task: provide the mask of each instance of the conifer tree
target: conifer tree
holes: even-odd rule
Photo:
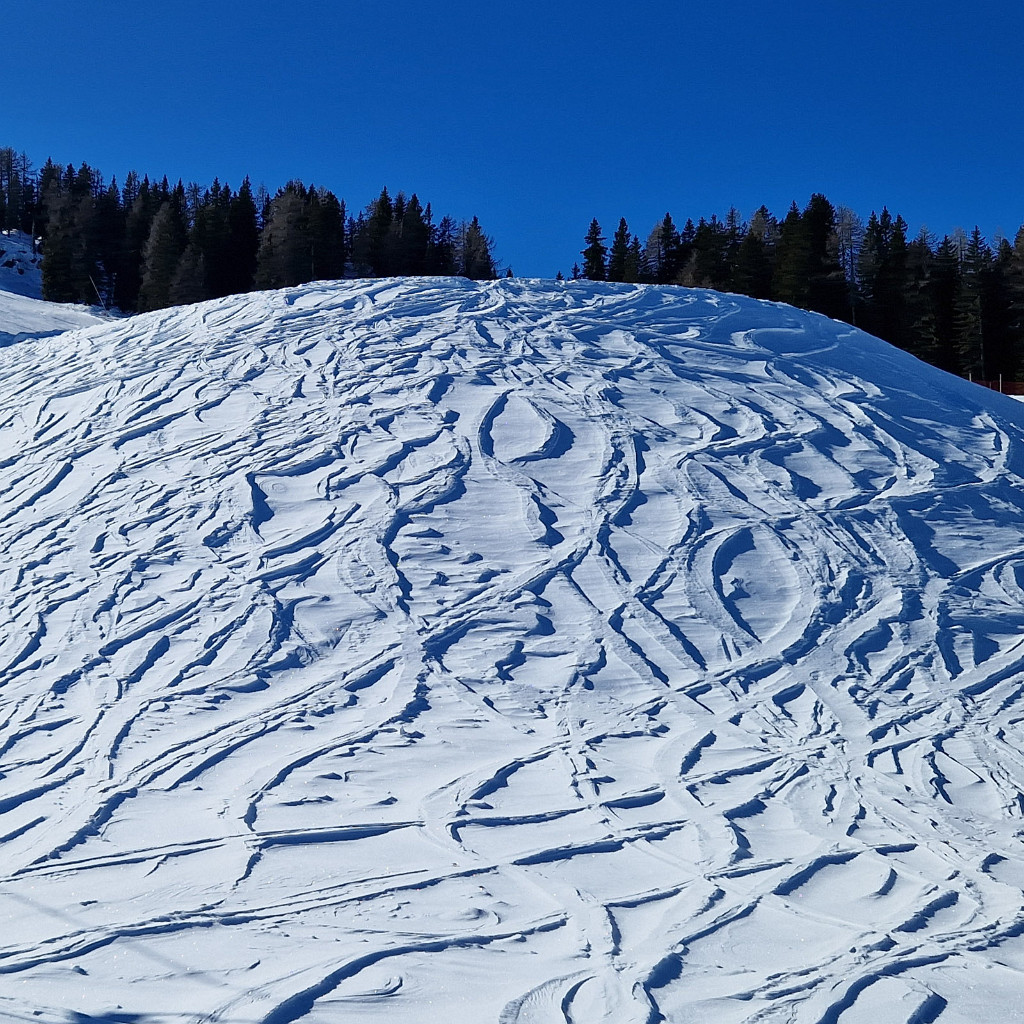
[[[404,207],[398,256],[399,270],[400,274],[417,276],[425,273],[430,243],[430,227],[425,217],[425,213],[417,195],[413,193]]]
[[[12,147],[1,147],[0,152],[0,229],[13,230],[29,230],[25,225],[31,220],[32,213],[31,208],[34,196],[31,185],[32,165],[25,153],[18,154]]]
[[[308,195],[308,216],[311,256],[311,280],[330,280],[344,277],[347,256],[347,250],[345,234],[345,206],[331,191],[324,188],[315,189],[311,188]]]
[[[453,276],[458,273],[457,248],[457,227],[453,219],[446,215],[441,220],[432,236],[427,263],[429,274],[440,276]]]
[[[583,276],[589,280],[602,281],[606,279],[607,273],[607,267],[606,262],[607,252],[600,226],[596,218],[594,218],[585,237],[586,248],[580,252],[584,256]]]
[[[211,186],[201,196],[195,209],[190,243],[195,252],[188,261],[194,272],[201,266],[203,270],[202,296],[195,297],[194,288],[192,301],[198,301],[199,297],[217,298],[233,293],[235,284],[231,243],[230,209],[233,198],[231,188],[222,184],[216,176]]]
[[[207,299],[206,284],[207,278],[203,254],[194,243],[190,242],[181,256],[176,267],[169,286],[169,305],[178,305],[194,303]]]
[[[621,282],[629,281],[630,246],[631,238],[628,226],[625,218],[620,218],[620,222],[614,234],[608,262],[607,277],[608,281]],[[634,270],[632,280],[636,280],[635,272]]]
[[[700,219],[694,233],[689,255],[685,265],[677,276],[679,282],[691,287],[724,288],[729,278],[728,250],[729,240],[727,231],[713,214],[710,220]]]
[[[954,325],[957,348],[962,368],[976,378],[987,379],[991,369],[991,361],[986,350],[989,340],[986,336],[986,312],[985,307],[986,277],[993,260],[993,254],[976,226],[968,239],[961,262],[960,280],[954,304]]]
[[[956,322],[956,300],[960,287],[960,263],[955,242],[947,234],[936,248],[931,264],[928,286],[929,305],[934,322],[936,365],[950,372],[959,374],[963,372],[957,343]]]
[[[292,181],[279,191],[271,204],[268,221],[263,230],[257,262],[256,287],[263,289],[291,287],[313,280],[312,251],[306,187],[301,182]]]
[[[1016,233],[1009,257],[1009,264],[1007,270],[1007,293],[1009,325],[1018,359],[1018,363],[1024,363],[1024,225]],[[1024,366],[1017,372],[1024,375]]]
[[[361,260],[368,266],[369,274],[374,277],[390,276],[392,269],[392,241],[391,228],[394,218],[394,205],[385,186],[376,201],[368,207],[365,225],[365,237],[361,239],[360,254]]]
[[[492,280],[496,278],[496,269],[492,253],[492,240],[484,233],[475,215],[469,225],[465,227],[462,233],[461,252],[461,275],[473,280]]]
[[[725,253],[726,275],[723,285],[731,291],[737,261],[739,248],[746,233],[746,229],[742,221],[738,210],[734,206],[729,209],[726,219],[724,228],[725,240]]]
[[[912,345],[907,302],[908,282],[908,254],[906,233],[907,225],[902,216],[898,215],[893,222],[886,258],[876,279],[875,295],[880,321],[881,336],[899,347],[910,350]]]
[[[985,319],[986,351],[990,374],[993,378],[1016,379],[1021,369],[1020,337],[1015,327],[1014,304],[1012,293],[1014,252],[1012,244],[1005,238],[1001,238],[985,273],[983,281],[983,307]]]
[[[648,283],[654,279],[647,260],[646,250],[638,236],[634,234],[630,243],[625,272],[624,281],[631,283],[639,282]]]
[[[936,313],[932,299],[932,271],[934,263],[934,240],[923,226],[917,236],[906,247],[905,300],[907,331],[907,348],[920,358],[933,363],[937,360],[939,346]]]
[[[125,232],[121,255],[121,262],[114,285],[114,301],[118,308],[129,312],[137,309],[142,280],[142,275],[145,247],[159,204],[157,197],[151,188],[148,176],[139,181],[133,171],[128,175],[123,193],[123,201],[131,196],[131,203],[125,203]]]
[[[179,197],[176,193],[161,204],[152,224],[145,248],[142,281],[139,294],[139,309],[143,311],[160,309],[172,305],[171,288],[182,255],[187,245],[187,228],[184,209],[184,188]]]
[[[850,317],[852,311],[849,302],[849,294],[840,257],[840,244],[837,229],[835,208],[822,193],[815,193],[811,197],[801,216],[807,248],[807,308],[817,311],[834,318]]]
[[[58,186],[51,184],[46,196],[46,232],[43,249],[42,276],[42,294],[44,299],[55,302],[77,302],[79,298],[74,279],[74,242],[72,226],[72,204],[70,195],[55,193]]]
[[[258,209],[248,175],[230,202],[228,217],[228,251],[230,255],[229,265],[225,272],[224,279],[229,294],[245,292],[253,288],[259,247]]]
[[[123,262],[123,244],[125,233],[125,219],[116,179],[112,179],[106,190],[100,192],[93,201],[94,243],[98,274],[96,284],[102,295],[104,305],[109,306],[115,302],[114,288],[117,275]]]
[[[763,235],[755,227],[749,227],[740,244],[733,275],[733,286],[738,293],[759,299],[767,299],[771,298],[772,268]]]
[[[646,250],[646,256],[650,272],[656,282],[662,284],[674,283],[692,247],[692,232],[688,239],[684,241],[674,224],[670,213],[666,213],[665,217],[652,231],[648,238]],[[688,228],[693,231],[692,222],[688,222]]]
[[[860,217],[852,210],[846,207],[841,206],[836,209],[836,239],[838,260],[846,283],[846,306],[847,312],[844,318],[855,326],[857,322],[858,288],[857,266],[864,235],[864,226]]]
[[[777,243],[772,285],[772,299],[805,308],[809,298],[809,286],[807,278],[807,269],[810,251],[809,240],[800,210],[794,200],[780,227],[779,239]]]
[[[84,162],[77,171],[69,164],[61,174],[50,177],[45,198],[46,228],[43,256],[43,296],[50,301],[96,304],[101,300],[98,282],[102,277],[97,255],[97,228],[95,212],[95,193],[102,192],[102,179]]]

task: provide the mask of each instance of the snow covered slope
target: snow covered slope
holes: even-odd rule
[[[31,337],[43,337],[102,322],[107,318],[94,309],[83,306],[42,302],[41,257],[33,251],[30,237],[20,232],[0,232],[0,347]]]
[[[8,292],[37,299],[42,297],[41,255],[35,251],[31,236],[19,231],[0,231],[0,292]]]
[[[31,338],[49,337],[69,330],[105,322],[105,317],[90,307],[53,303],[0,290],[0,347]]]
[[[145,1022],[619,1024],[665,1021],[958,1024],[1021,1020],[1024,959],[1024,407],[948,377],[856,331],[794,309],[711,293],[619,285],[418,280],[317,285],[162,312],[0,349],[0,851],[0,1020]]]

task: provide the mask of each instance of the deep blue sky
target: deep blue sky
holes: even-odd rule
[[[497,242],[497,257],[523,277],[569,272],[594,215],[610,237],[621,215],[642,238],[668,209],[678,222],[737,207],[746,218],[763,202],[781,218],[794,198],[802,207],[815,190],[866,215],[884,204],[941,235],[959,225],[1012,236],[1024,218],[1024,103],[1021,98],[1024,5],[1006,0],[865,0],[834,2],[640,0],[482,3],[477,0],[304,0],[223,0],[129,5],[120,0],[5,0],[3,16],[6,91],[0,110],[0,142],[42,161],[88,162],[121,182],[128,169],[208,184],[216,175],[236,188],[245,173],[273,190],[294,176],[331,188],[353,208],[367,204],[383,187],[417,193],[440,214],[476,216]]]

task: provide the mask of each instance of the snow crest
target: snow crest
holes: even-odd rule
[[[0,349],[0,847],[3,853],[0,1015],[14,1020],[176,1022],[490,1021],[501,1024],[968,1022],[1022,1020],[1024,833],[1024,408],[948,377],[853,329],[790,308],[707,292],[622,285],[406,280],[313,285],[156,313]]]

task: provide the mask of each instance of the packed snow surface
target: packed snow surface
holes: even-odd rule
[[[790,308],[707,292],[622,285],[412,280],[340,283],[231,298],[12,345],[0,351],[0,851],[0,1020],[43,1022],[607,1024],[745,1022],[962,1024],[1024,1020],[1024,478],[1024,407],[944,375],[855,330]]]
[[[52,336],[73,329],[105,322],[106,317],[87,307],[44,302],[36,299],[0,291],[0,347],[27,339]]]

